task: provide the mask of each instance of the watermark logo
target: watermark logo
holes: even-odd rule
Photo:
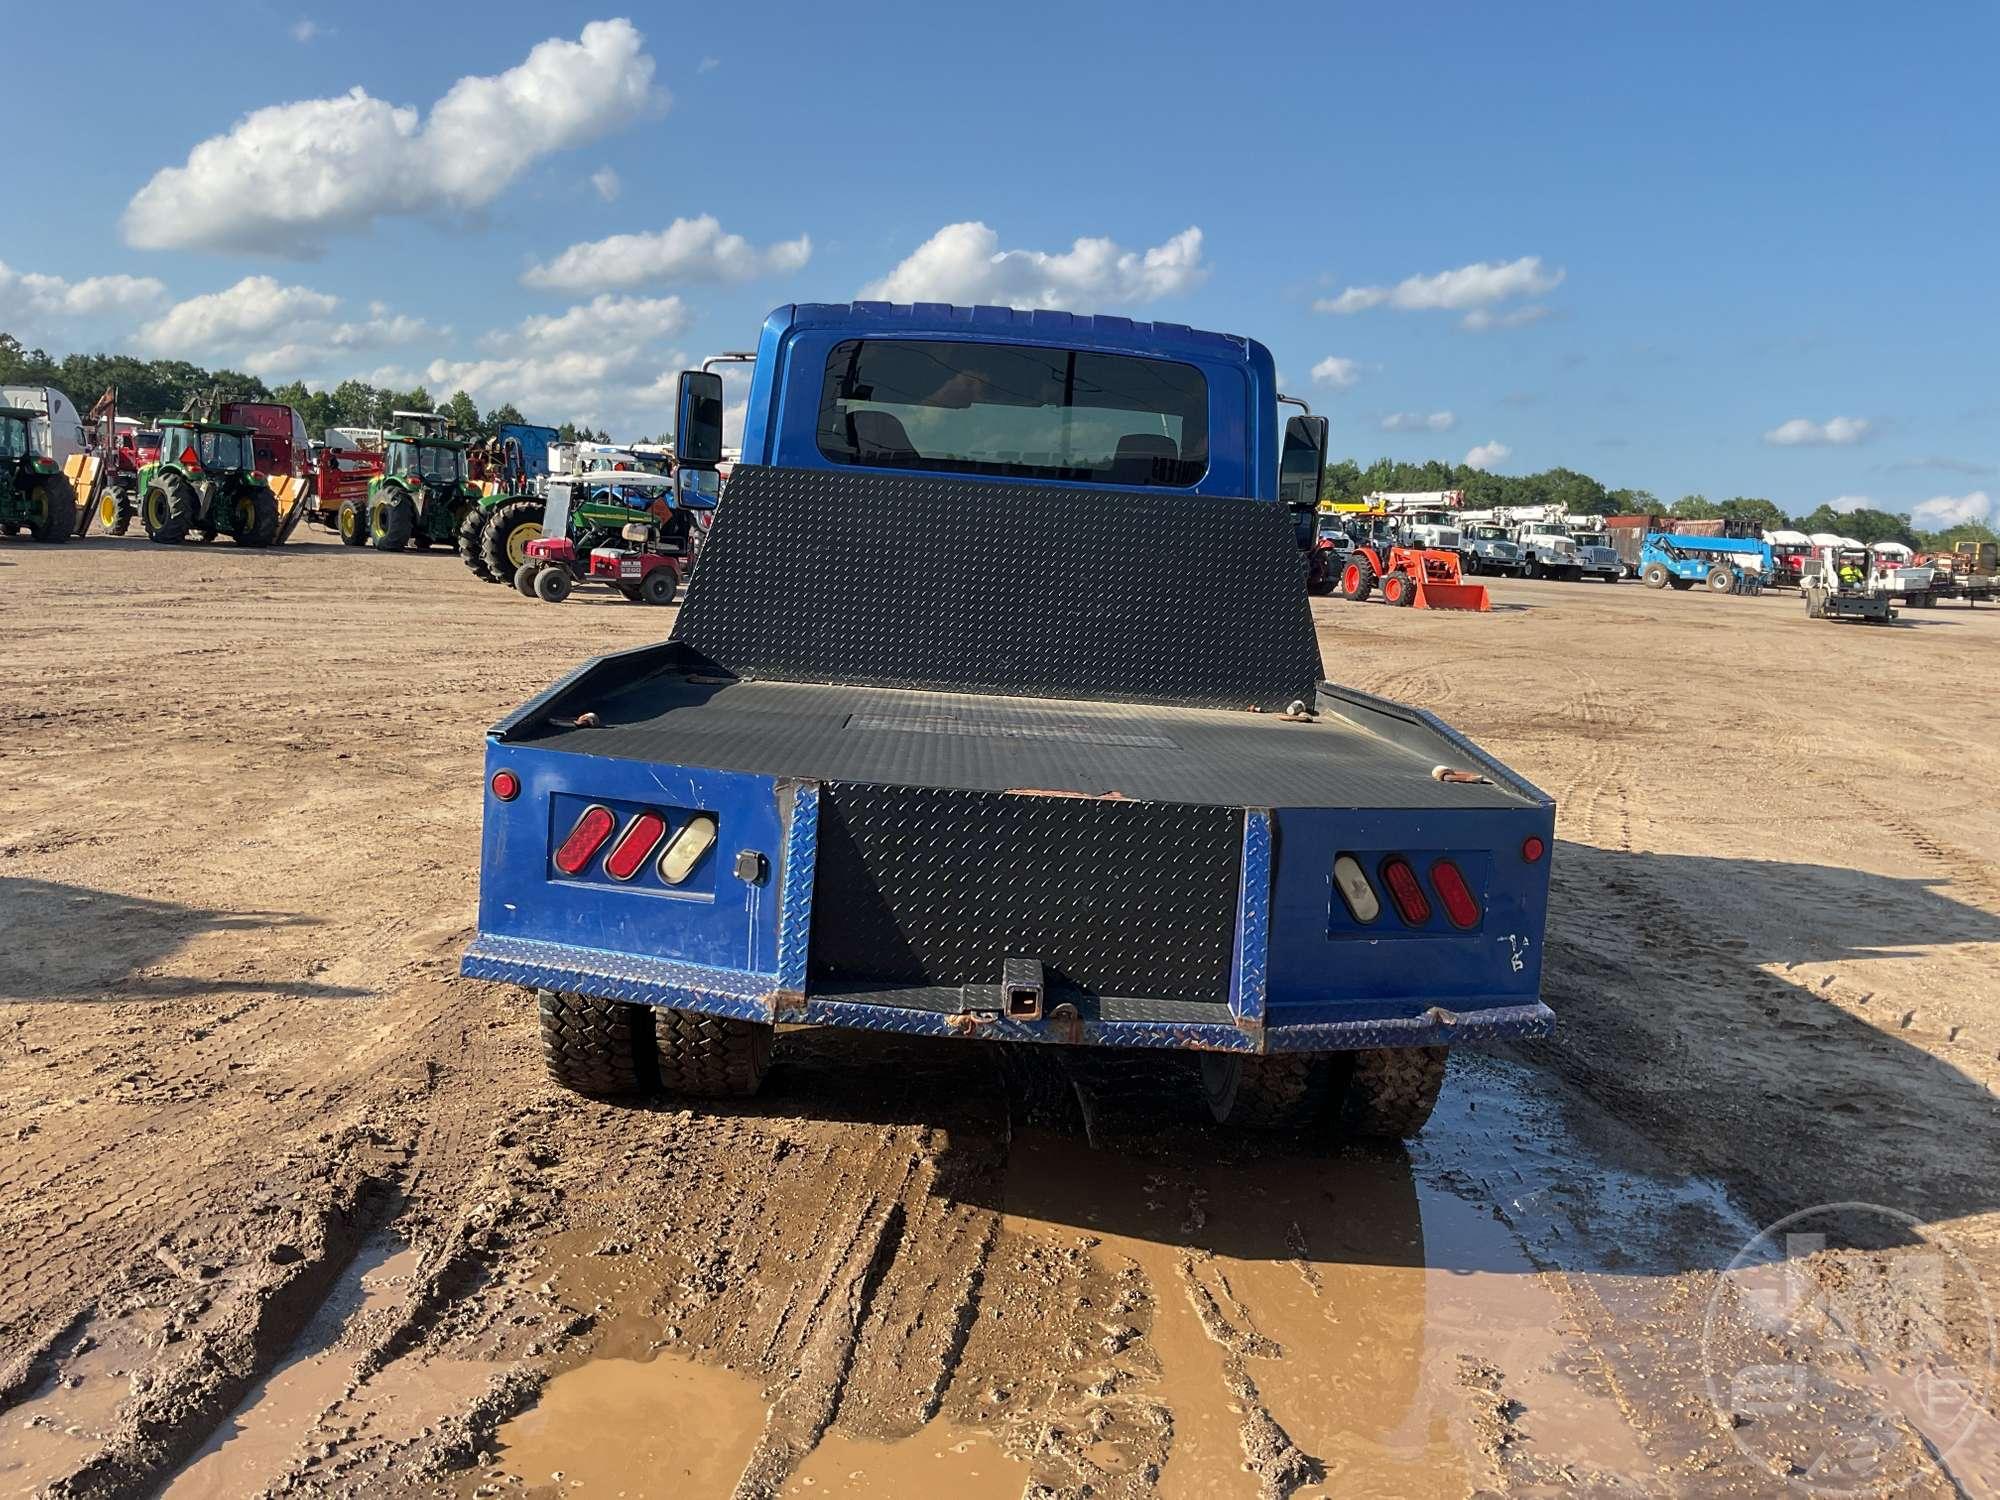
[[[1721,1276],[1707,1309],[1702,1338],[1703,1371],[1717,1418],[1745,1456],[1798,1492],[1819,1496],[1874,1497],[1896,1495],[1934,1464],[1954,1473],[1954,1456],[1975,1471],[2000,1462],[2000,1423],[1989,1410],[2000,1360],[1992,1305],[1974,1268],[1949,1240],[1905,1213],[1875,1205],[1849,1202],[1809,1208],[1770,1226],[1744,1246]]]

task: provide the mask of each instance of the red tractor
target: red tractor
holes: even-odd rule
[[[1471,611],[1490,611],[1490,600],[1485,585],[1464,583],[1457,552],[1411,547],[1373,540],[1356,544],[1348,554],[1340,573],[1339,592],[1348,602],[1366,601],[1379,584],[1384,602],[1392,606]]]

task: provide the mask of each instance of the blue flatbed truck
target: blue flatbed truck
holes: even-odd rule
[[[1352,1134],[1409,1136],[1429,1117],[1453,1043],[1545,1033],[1554,1019],[1538,998],[1555,812],[1550,798],[1429,714],[1323,681],[1296,522],[1316,501],[1327,441],[1324,418],[1281,417],[1271,355],[1258,342],[1171,325],[1039,311],[862,303],[780,307],[762,327],[737,463],[670,639],[589,661],[489,731],[478,930],[462,972],[534,992],[551,1076],[590,1095],[747,1096],[763,1082],[775,1026],[806,1024],[1021,1043],[1194,1049],[1218,1121],[1290,1129],[1331,1117]],[[679,387],[678,458],[691,493],[720,451],[720,379],[687,371]]]

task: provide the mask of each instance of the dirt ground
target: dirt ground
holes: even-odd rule
[[[585,594],[556,609],[477,582],[450,556],[345,551],[316,534],[268,554],[101,539],[59,548],[0,546],[0,1492],[57,1495],[1249,1495],[2000,1494],[1990,1318],[1982,1289],[2000,1286],[2000,611],[1940,607],[1884,629],[1806,621],[1795,597],[1719,598],[1503,580],[1485,617],[1314,601],[1331,678],[1436,710],[1556,796],[1560,809],[1545,993],[1561,1022],[1551,1041],[1458,1056],[1433,1129],[1410,1151],[1230,1140],[1194,1122],[1182,1058],[1115,1064],[972,1044],[787,1033],[764,1098],[717,1114],[588,1104],[545,1085],[525,997],[455,976],[474,916],[483,728],[586,655],[663,635],[671,615]],[[1831,1204],[1769,1241],[1759,1228]]]

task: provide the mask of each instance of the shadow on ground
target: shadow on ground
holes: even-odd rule
[[[247,909],[231,911],[210,910],[31,878],[0,877],[0,926],[13,935],[0,948],[0,1001],[58,1000],[90,1002],[169,999],[201,994],[275,993],[305,998],[362,998],[369,991],[277,977],[244,980],[198,975],[158,975],[145,972],[170,959],[199,935],[221,932],[244,934],[246,956],[263,951],[257,936],[273,929],[322,925],[322,919],[302,914]]]

